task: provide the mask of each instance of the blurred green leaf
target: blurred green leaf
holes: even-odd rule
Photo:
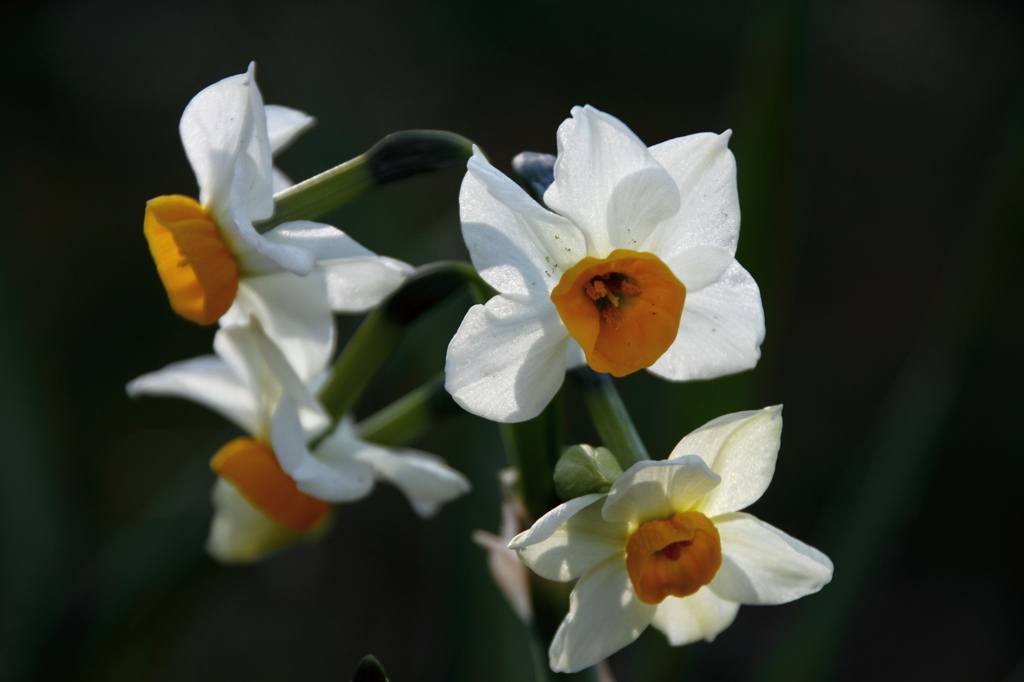
[[[359,663],[352,677],[352,682],[390,682],[383,668],[377,659],[371,655],[367,655]]]

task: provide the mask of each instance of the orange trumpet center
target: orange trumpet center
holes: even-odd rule
[[[215,323],[230,307],[236,295],[239,277],[237,263],[220,234],[208,211],[192,198],[178,195],[158,197],[147,202],[144,231],[160,277],[167,291],[172,308],[183,317],[203,325]]]
[[[306,531],[314,526],[327,514],[331,507],[329,503],[299,491],[294,480],[283,471],[274,453],[267,445],[248,437],[239,437],[224,445],[214,456],[210,464],[214,472],[234,485],[248,501],[274,520],[297,531]]]
[[[587,257],[565,272],[550,297],[571,336],[580,344],[592,369],[619,377],[653,365],[676,339],[686,293],[685,287],[664,263],[654,254],[625,250],[615,250],[605,259]]]
[[[628,574],[640,600],[649,604],[660,604],[667,596],[682,597],[694,594],[703,586],[711,582],[722,563],[721,547],[719,533],[709,518],[699,512],[683,512],[666,519],[659,519],[643,523],[631,536],[626,547],[626,565]]]

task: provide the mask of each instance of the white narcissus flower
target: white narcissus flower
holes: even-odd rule
[[[202,325],[219,321],[234,303],[236,310],[227,321],[245,325],[251,312],[260,316],[267,333],[280,345],[303,343],[319,356],[328,356],[334,345],[331,311],[363,313],[396,289],[413,270],[406,263],[374,255],[335,227],[308,221],[291,221],[260,235],[252,223],[272,217],[275,193],[291,182],[272,166],[272,156],[315,122],[308,114],[285,107],[265,106],[255,82],[255,67],[251,63],[247,72],[221,80],[197,94],[183,112],[179,127],[182,141],[199,186],[199,201],[182,195],[161,196],[147,202],[144,230],[157,268],[175,312]]]
[[[676,381],[707,379],[748,369],[757,363],[764,334],[763,310],[756,282],[735,260],[740,220],[734,159],[726,144],[730,134],[702,133],[674,139],[649,148],[618,119],[588,106],[575,108],[558,130],[558,156],[554,166],[554,183],[545,191],[543,207],[477,152],[470,160],[460,196],[462,229],[474,266],[499,295],[469,311],[449,347],[446,368],[448,390],[464,409],[493,420],[510,423],[536,417],[561,386],[566,368],[585,361],[596,371],[622,376],[644,368],[661,377]]]
[[[319,533],[333,503],[351,502],[370,494],[376,480],[387,480],[401,489],[418,515],[429,518],[445,503],[468,491],[469,485],[464,476],[433,455],[408,449],[382,447],[356,438],[351,422],[343,422],[333,432],[323,435],[331,421],[311,390],[324,368],[299,373],[253,318],[249,325],[220,328],[213,343],[217,355],[197,357],[136,378],[126,386],[130,396],[153,395],[187,398],[217,411],[249,434],[226,443],[214,456],[210,466],[220,476],[213,493],[215,513],[207,546],[213,557],[226,562],[254,561],[281,547]],[[318,437],[323,437],[311,451],[308,444]],[[300,367],[312,366],[308,359]]]
[[[781,436],[781,405],[763,410],[730,414],[712,421],[682,439],[666,461],[641,461],[625,471],[607,494],[583,495],[552,510],[509,544],[526,564],[545,579],[567,581],[579,578],[570,598],[570,610],[549,647],[551,669],[567,673],[590,667],[635,640],[650,623],[663,632],[673,646],[712,639],[732,623],[741,604],[781,604],[815,592],[832,580],[833,565],[826,555],[741,510],[759,499],[772,480]]]

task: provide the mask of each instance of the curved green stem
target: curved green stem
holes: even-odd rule
[[[419,387],[357,424],[357,431],[360,438],[382,445],[395,446],[412,440],[422,433],[433,423],[446,416],[457,413],[461,410],[444,388],[444,373],[438,373]]]
[[[606,374],[598,373],[586,366],[571,370],[570,375],[583,391],[585,403],[604,446],[614,454],[623,470],[637,462],[651,459],[610,376]]]
[[[473,152],[473,143],[465,137],[445,131],[415,130],[396,133],[387,136],[361,155],[293,186],[275,195],[275,210],[271,218],[255,226],[263,234],[276,226],[289,221],[315,219],[378,186],[419,174],[464,164]]]

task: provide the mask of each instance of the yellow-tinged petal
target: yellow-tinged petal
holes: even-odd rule
[[[299,491],[294,480],[283,471],[274,453],[267,445],[248,437],[241,437],[229,442],[217,452],[211,461],[211,468],[219,475],[233,484],[246,499],[272,519],[297,531],[305,531],[315,526],[329,511],[331,507],[329,503]]]
[[[626,548],[626,568],[639,600],[649,604],[659,604],[668,596],[685,597],[694,594],[702,587],[710,583],[721,566],[722,557],[719,533],[709,518],[699,512],[683,512],[666,519],[658,519],[641,524],[629,539]]]
[[[172,308],[183,317],[203,325],[215,323],[230,307],[236,295],[239,277],[237,263],[207,211],[195,200],[181,195],[160,196],[147,202],[144,231],[160,277],[168,293]]]
[[[654,254],[619,249],[603,259],[587,257],[566,271],[551,294],[551,298],[570,335],[580,344],[592,369],[619,377],[653,365],[672,344],[677,334],[686,294],[685,287],[665,264]]]

